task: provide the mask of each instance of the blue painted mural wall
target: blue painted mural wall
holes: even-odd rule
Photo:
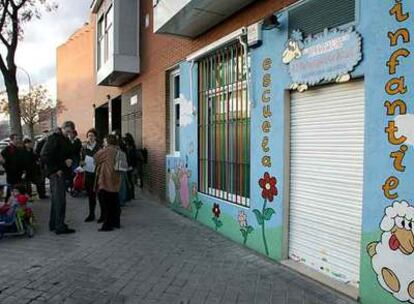
[[[414,213],[414,172],[414,52],[412,36],[414,32],[414,0],[359,0],[359,15],[355,30],[361,34],[363,58],[352,74],[352,78],[364,78],[366,95],[365,142],[360,291],[361,302],[380,304],[414,303],[414,253],[402,245],[414,235]],[[261,46],[250,50],[251,64],[251,195],[250,208],[239,207],[197,192],[197,66],[187,62],[181,64],[181,74],[182,100],[192,105],[194,112],[189,105],[185,114],[190,118],[181,129],[181,157],[167,157],[169,189],[181,189],[180,181],[187,184],[180,192],[188,191],[188,201],[183,204],[178,200],[172,199],[174,209],[205,224],[232,239],[277,260],[282,259],[283,230],[285,187],[284,182],[289,178],[284,175],[288,164],[285,158],[286,130],[287,124],[285,94],[291,83],[287,65],[282,63],[282,55],[288,38],[286,29],[287,13],[277,15],[283,27],[263,32],[263,42]],[[277,194],[272,201],[264,199],[259,183],[260,179],[265,180],[267,173],[276,179]],[[386,64],[397,49],[405,49],[399,57],[394,71]],[[397,106],[394,113],[385,106],[386,101],[398,103],[402,108]],[[393,46],[388,32],[395,33],[400,29],[400,35]],[[265,208],[270,208],[268,221],[263,219]],[[395,202],[394,208],[387,209],[388,219],[384,211]],[[404,76],[404,83],[396,81]],[[393,129],[393,121],[399,131]],[[414,238],[411,247],[414,251]],[[257,211],[263,215],[261,219]],[[404,222],[401,228],[401,218]]]

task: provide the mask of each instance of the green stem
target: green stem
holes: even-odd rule
[[[263,221],[262,230],[262,234],[265,250],[267,256],[269,256],[269,252],[266,238],[265,231],[265,220]],[[262,211],[262,214],[263,216],[266,208],[267,201],[265,198]]]
[[[198,217],[199,212],[199,208],[196,208],[195,219],[199,218]]]
[[[247,241],[247,237],[248,239],[247,234],[244,238],[243,244],[246,245]]]

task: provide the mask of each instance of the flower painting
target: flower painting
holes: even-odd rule
[[[255,214],[258,224],[261,226],[263,242],[266,255],[269,255],[269,251],[266,236],[266,232],[265,228],[266,222],[270,220],[275,212],[274,208],[267,207],[267,204],[273,202],[274,198],[278,193],[276,186],[277,182],[276,178],[271,176],[268,172],[265,172],[263,178],[260,178],[258,184],[262,190],[261,194],[264,201],[263,205],[262,210],[254,209],[253,212]]]
[[[238,214],[238,220],[240,228],[240,231],[242,235],[243,239],[243,244],[246,244],[248,239],[249,234],[250,234],[253,232],[254,228],[250,225],[248,225],[247,218],[247,216],[245,212],[241,210]]]
[[[215,226],[215,230],[217,231],[223,224],[221,220],[220,221],[220,216],[221,212],[219,204],[215,203],[213,205],[212,211],[213,215],[212,220]]]

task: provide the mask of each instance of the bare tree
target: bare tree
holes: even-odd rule
[[[35,128],[41,121],[41,114],[45,113],[48,115],[53,115],[53,113],[59,113],[65,110],[64,106],[59,101],[54,104],[50,97],[49,93],[47,89],[41,85],[35,87],[28,93],[20,97],[20,101],[19,101],[21,113],[21,119],[27,128],[29,132],[29,136],[33,139],[35,134]],[[6,99],[0,100],[0,108],[6,113],[10,114],[10,103]]]
[[[22,120],[28,129],[30,138],[34,139],[34,128],[40,121],[39,114],[44,111],[53,107],[52,101],[49,97],[47,89],[42,86],[37,86],[32,90],[28,93],[23,96],[20,101],[21,115]]]
[[[22,135],[21,118],[21,111],[19,103],[19,89],[16,76],[17,72],[17,67],[15,61],[15,56],[19,41],[23,36],[23,25],[29,22],[35,18],[41,18],[42,10],[49,11],[57,8],[56,4],[50,0],[0,0],[0,46],[4,46],[5,52],[0,52],[0,70],[3,76],[6,88],[10,121],[10,128],[12,133]]]

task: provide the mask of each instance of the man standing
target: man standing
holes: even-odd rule
[[[20,137],[15,134],[11,134],[9,138],[10,141],[8,146],[1,152],[2,159],[4,170],[5,168],[7,184],[9,185],[6,197],[6,201],[10,194],[10,187],[22,183],[22,176],[24,172],[24,166],[21,160],[22,152],[22,141]]]
[[[57,234],[67,234],[76,232],[64,223],[66,210],[66,197],[65,176],[71,168],[72,164],[70,142],[68,138],[75,129],[75,124],[71,121],[66,121],[63,124],[61,129],[57,129],[54,133],[49,136],[41,152],[41,156],[42,160],[46,166],[46,173],[50,181],[51,197],[51,210],[49,224],[49,229]]]

